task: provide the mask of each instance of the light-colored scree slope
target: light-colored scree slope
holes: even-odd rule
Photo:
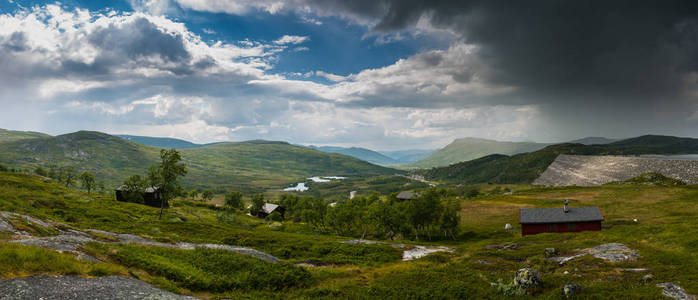
[[[571,155],[559,155],[547,169],[532,183],[536,185],[559,186],[591,186],[604,184],[609,182],[626,180],[650,172],[656,172],[671,178],[680,180],[689,184],[697,184],[698,176],[698,161],[650,158],[629,157],[623,156],[593,156]]]

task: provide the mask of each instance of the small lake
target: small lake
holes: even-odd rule
[[[299,183],[295,186],[293,187],[289,187],[282,190],[284,191],[296,191],[301,192],[306,191],[309,189],[305,184],[305,182],[300,182],[302,183]]]
[[[336,176],[314,176],[306,179],[316,183],[322,183],[329,182],[335,180],[339,180],[346,179],[346,177]],[[299,182],[294,186],[288,187],[283,189],[283,191],[294,191],[301,192],[309,190],[309,187],[306,186],[306,182]]]

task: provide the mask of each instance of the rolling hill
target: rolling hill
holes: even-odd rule
[[[426,158],[438,150],[434,149],[410,149],[408,150],[384,151],[378,151],[382,154],[391,158],[399,163],[403,164],[415,162]]]
[[[162,148],[172,148],[179,149],[198,148],[204,145],[194,143],[184,140],[173,138],[151,137],[142,136],[124,135],[115,135],[115,136],[137,143],[144,145]]]
[[[357,177],[393,174],[400,171],[374,165],[348,156],[323,152],[282,142],[258,141],[221,143],[180,150],[184,161],[188,165],[189,173],[182,181],[186,188],[199,187],[218,189],[237,189],[243,191],[257,191],[267,188],[280,188],[287,184],[313,176],[333,175]],[[64,135],[0,143],[0,163],[11,167],[32,169],[38,166],[73,166],[79,171],[87,170],[93,172],[99,180],[103,180],[112,187],[121,183],[127,177],[133,174],[144,174],[148,166],[158,161],[159,148],[138,144],[121,138],[98,132],[81,131]]]
[[[607,144],[615,142],[620,140],[622,139],[616,139],[601,137],[586,137],[581,139],[573,140],[566,143],[575,143],[587,145],[600,144]]]
[[[345,155],[353,157],[375,164],[387,166],[396,164],[401,163],[394,159],[378,152],[369,149],[357,147],[352,147],[348,148],[344,147],[324,146],[309,146],[310,148],[318,150],[323,152],[330,153],[336,153]]]
[[[552,145],[537,151],[510,156],[502,155],[490,155],[477,159],[423,171],[421,172],[427,179],[449,182],[459,182],[468,184],[488,182],[495,183],[530,183],[540,176],[555,159],[559,154],[590,155],[631,155],[654,154],[693,154],[698,153],[698,139],[653,135],[646,135],[602,145],[564,144]]]
[[[435,152],[428,157],[419,161],[405,165],[408,168],[429,168],[442,166],[446,166],[451,164],[475,159],[492,154],[500,154],[509,155],[534,151],[544,148],[547,144],[528,142],[505,142],[476,138],[463,138],[454,140],[451,144]]]
[[[0,129],[0,142],[4,142],[21,140],[46,137],[50,137],[50,135],[42,133],[29,131],[17,131],[2,129]]]

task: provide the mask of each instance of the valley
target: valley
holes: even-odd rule
[[[181,180],[184,190],[213,189],[210,199],[200,193],[176,195],[159,218],[159,208],[115,200],[111,189],[87,193],[78,182],[67,186],[34,173],[33,169],[53,162],[74,166],[77,172],[94,172],[96,178],[115,186],[132,174],[146,174],[147,166],[159,162],[159,149],[97,132],[79,132],[55,137],[35,136],[0,142],[0,160],[9,172],[0,172],[0,263],[6,266],[0,277],[39,286],[51,280],[70,282],[84,278],[112,278],[127,287],[157,295],[210,299],[243,298],[343,299],[428,297],[493,299],[519,293],[539,298],[556,298],[570,282],[582,287],[581,298],[661,298],[666,290],[696,294],[697,242],[689,236],[698,236],[695,199],[698,193],[692,177],[674,179],[665,167],[643,167],[609,177],[617,168],[636,165],[636,160],[676,164],[678,170],[694,162],[611,155],[654,155],[692,153],[696,140],[651,136],[605,144],[559,144],[511,156],[496,154],[439,168],[405,171],[377,166],[348,156],[271,141],[221,143],[178,149],[188,173]],[[601,231],[522,235],[518,217],[519,208],[559,208],[567,200],[572,207],[598,206],[604,216]],[[531,289],[517,288],[511,280],[523,267],[535,270],[543,284]],[[272,213],[259,217],[250,214],[260,202],[284,208],[284,214]],[[562,178],[576,173],[612,178],[588,184]],[[621,251],[626,258],[608,261],[606,252]],[[102,280],[81,282],[85,285],[107,286]],[[590,162],[613,160],[593,167]],[[231,202],[238,191],[241,202]]]

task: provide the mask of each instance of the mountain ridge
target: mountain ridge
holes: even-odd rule
[[[561,154],[586,155],[636,155],[659,154],[693,154],[698,153],[698,139],[656,135],[644,135],[607,144],[588,145],[568,143],[551,145],[536,151],[509,156],[496,154],[483,157],[473,160],[454,164],[444,167],[439,167],[417,172],[431,180],[456,181],[467,184],[488,182],[493,183],[530,183],[540,176],[555,159]]]
[[[219,143],[211,144],[200,147],[179,150],[190,172],[183,180],[184,186],[228,189],[232,188],[252,191],[270,188],[281,188],[287,184],[313,176],[333,175],[358,177],[394,174],[400,171],[371,164],[349,156],[324,152],[277,141],[251,140],[253,141]],[[158,162],[160,148],[140,144],[104,133],[91,131],[80,131],[57,136],[0,143],[0,163],[19,169],[33,169],[38,166],[74,166],[78,172],[89,171],[95,174],[98,180],[104,180],[109,186],[116,186],[129,176],[135,174],[144,175],[148,166]]]
[[[513,142],[499,141],[481,138],[466,137],[456,139],[448,145],[443,148],[438,150],[426,158],[419,161],[404,165],[404,167],[411,168],[429,168],[449,165],[455,163],[471,160],[492,154],[500,154],[509,155],[534,151],[542,148],[551,144],[528,142]]]

